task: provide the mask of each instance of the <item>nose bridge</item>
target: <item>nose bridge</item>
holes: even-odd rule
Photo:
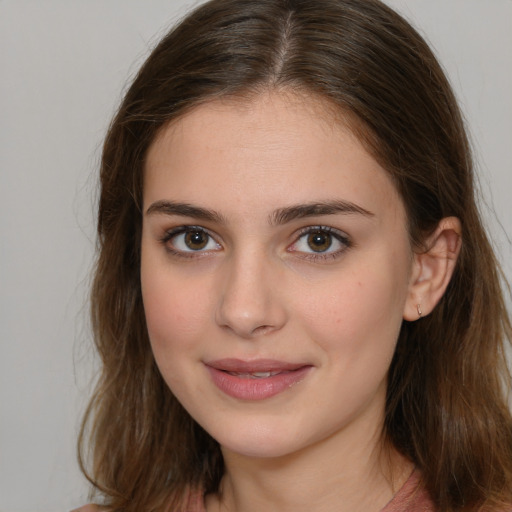
[[[280,329],[286,321],[285,305],[281,303],[278,292],[279,269],[278,264],[266,255],[263,249],[253,246],[235,251],[226,259],[220,298],[217,311],[217,323],[222,327],[227,328],[242,337],[249,338]]]

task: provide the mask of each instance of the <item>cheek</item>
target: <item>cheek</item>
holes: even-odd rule
[[[204,320],[207,308],[204,301],[205,295],[197,292],[197,288],[188,280],[172,274],[169,269],[150,265],[141,267],[141,282],[144,307],[149,338],[154,357],[161,374],[169,387],[180,401],[186,401],[188,390],[195,387],[190,381],[193,375],[193,363],[199,359],[198,350],[201,340],[204,340],[207,331]]]
[[[162,351],[184,350],[192,346],[203,324],[208,307],[207,300],[209,294],[197,287],[193,280],[184,279],[172,273],[167,269],[143,261],[141,272],[141,282],[144,307],[149,337],[156,357]]]
[[[307,303],[302,304],[300,315],[303,319],[303,329],[309,331],[310,337],[338,360],[352,363],[357,359],[382,359],[387,362],[392,356],[402,321],[402,317],[406,294],[406,287],[399,285],[392,267],[381,267],[380,270],[367,268],[362,272],[353,273],[338,281],[332,280],[329,293],[310,293]]]

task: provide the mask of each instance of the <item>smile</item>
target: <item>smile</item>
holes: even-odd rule
[[[304,379],[313,367],[308,364],[297,364],[271,360],[242,361],[235,359],[224,359],[207,363],[206,366],[216,387],[225,394],[236,399],[253,401],[267,399],[284,392]]]

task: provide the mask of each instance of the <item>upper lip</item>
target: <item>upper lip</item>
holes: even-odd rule
[[[273,371],[292,371],[310,365],[303,363],[295,363],[282,361],[271,359],[259,359],[247,361],[234,358],[227,358],[205,362],[206,365],[215,369],[228,372],[247,373]]]

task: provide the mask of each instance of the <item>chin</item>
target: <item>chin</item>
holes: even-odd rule
[[[285,457],[286,456],[297,451],[297,448],[290,445],[290,443],[268,443],[265,441],[252,441],[240,442],[234,442],[220,443],[222,451],[227,451],[244,457],[258,459],[269,459]]]
[[[284,425],[273,422],[265,423],[260,421],[249,424],[241,425],[236,429],[230,428],[223,429],[222,432],[209,432],[219,443],[223,451],[228,451],[245,457],[260,458],[277,458],[286,456],[298,451],[302,448],[305,441],[303,436],[294,429],[287,429]]]

